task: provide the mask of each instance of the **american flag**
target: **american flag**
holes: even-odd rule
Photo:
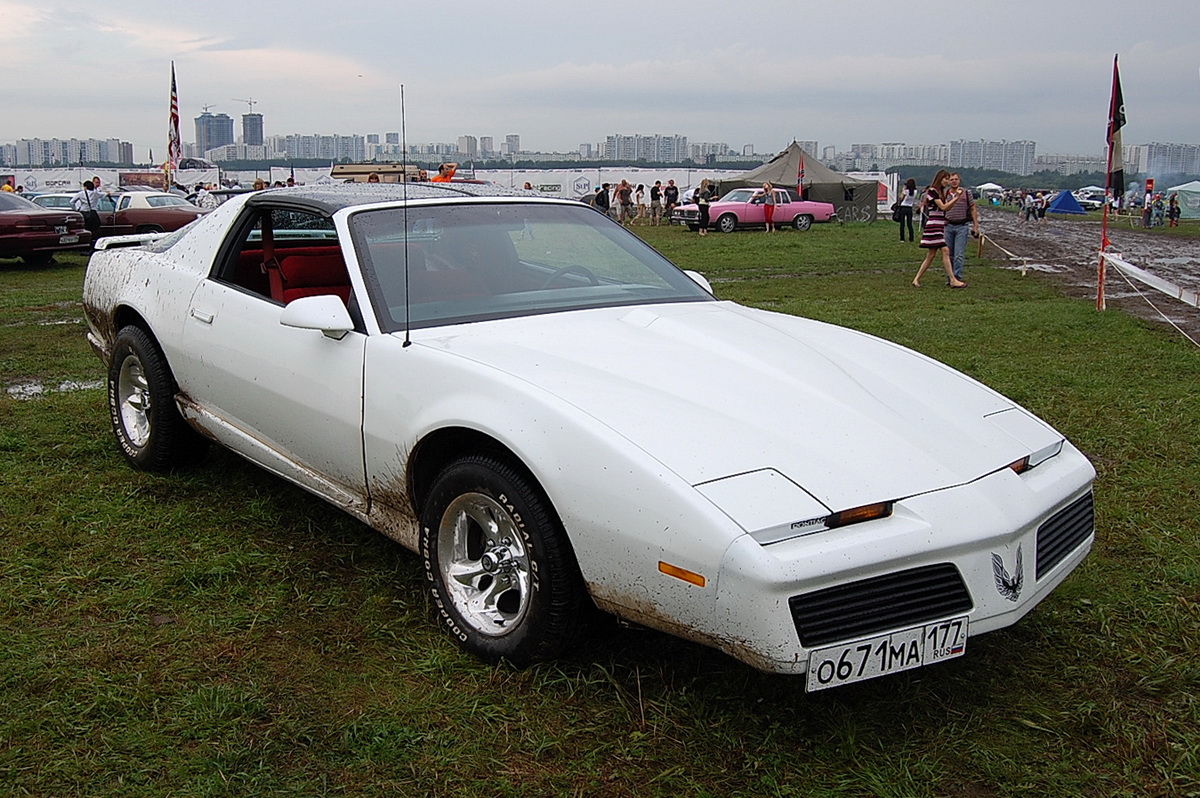
[[[179,113],[175,69],[172,61],[171,68],[170,114],[168,138],[168,163],[172,170],[177,168],[181,157],[181,142],[179,128]]]

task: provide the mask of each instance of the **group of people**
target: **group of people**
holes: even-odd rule
[[[968,285],[962,278],[969,235],[979,237],[979,211],[971,192],[961,186],[960,174],[940,169],[918,202],[916,181],[911,178],[907,181],[897,208],[897,216],[900,226],[900,235],[902,242],[907,224],[908,240],[913,240],[913,224],[914,208],[920,212],[924,221],[919,247],[926,249],[926,254],[912,283],[914,287],[921,287],[921,279],[939,252],[946,273],[947,285],[952,288],[964,288]]]
[[[648,220],[650,225],[659,227],[665,215],[668,219],[674,207],[679,204],[679,189],[672,178],[665,186],[658,180],[647,190],[645,184],[632,184],[623,178],[618,184],[605,183],[596,187],[588,202],[591,207],[608,215],[620,223],[629,226]]]
[[[1155,194],[1147,192],[1143,201],[1143,207],[1142,226],[1146,228],[1160,226],[1165,222],[1171,227],[1178,227],[1181,215],[1181,209],[1177,193],[1172,193],[1168,200],[1161,193]]]

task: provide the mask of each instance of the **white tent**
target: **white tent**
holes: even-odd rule
[[[1004,190],[1002,186],[992,182],[988,182],[977,186],[975,188],[980,191],[999,191]]]
[[[1181,218],[1190,219],[1200,218],[1200,181],[1192,181],[1166,190],[1167,198],[1172,194],[1178,194],[1181,213]]]

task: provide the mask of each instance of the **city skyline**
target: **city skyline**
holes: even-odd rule
[[[251,96],[276,131],[336,129],[357,132],[401,129],[400,86],[405,86],[408,141],[454,141],[466,131],[520,131],[530,151],[572,151],[604,130],[686,131],[691,139],[777,152],[794,138],[849,145],[865,141],[1036,140],[1043,152],[1096,154],[1102,151],[1114,53],[1120,53],[1127,114],[1126,141],[1190,141],[1200,129],[1200,61],[1194,52],[1195,6],[1191,0],[1162,0],[1146,13],[1131,13],[1115,0],[1094,0],[1085,7],[1020,0],[986,5],[930,0],[917,10],[881,0],[862,0],[851,10],[832,3],[799,9],[787,0],[764,0],[741,7],[731,19],[728,4],[705,0],[649,4],[622,0],[576,10],[538,0],[493,4],[467,1],[412,10],[375,0],[355,4],[352,13],[330,20],[326,4],[296,0],[284,15],[266,7],[211,0],[202,15],[180,16],[177,6],[144,0],[101,6],[79,2],[0,0],[0,39],[10,74],[23,76],[6,87],[6,113],[0,117],[0,140],[86,135],[92,129],[133,143],[138,152],[165,152],[170,62],[177,64],[181,116],[192,119],[204,107],[236,117]],[[929,20],[946,20],[944,33]]]

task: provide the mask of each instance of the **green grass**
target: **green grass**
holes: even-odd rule
[[[680,265],[706,273],[722,298],[852,326],[914,347],[967,372],[1031,408],[1072,438],[1096,463],[1097,544],[1090,558],[1054,595],[1013,628],[972,639],[966,657],[938,666],[809,696],[799,679],[761,674],[710,650],[654,633],[598,623],[570,659],[521,672],[487,667],[457,651],[431,621],[417,558],[296,488],[219,451],[198,469],[164,479],[131,471],[110,440],[102,389],[54,393],[27,402],[0,396],[0,794],[50,796],[436,795],[441,796],[1093,796],[1200,795],[1200,554],[1194,520],[1200,497],[1200,361],[1192,344],[1159,328],[1058,295],[1042,280],[969,259],[967,291],[909,287],[921,253],[892,239],[893,225],[816,226],[809,233],[694,235],[675,227],[637,231]],[[82,259],[36,269],[0,263],[0,355],[4,379],[93,380],[103,375],[83,340],[78,306]]]

